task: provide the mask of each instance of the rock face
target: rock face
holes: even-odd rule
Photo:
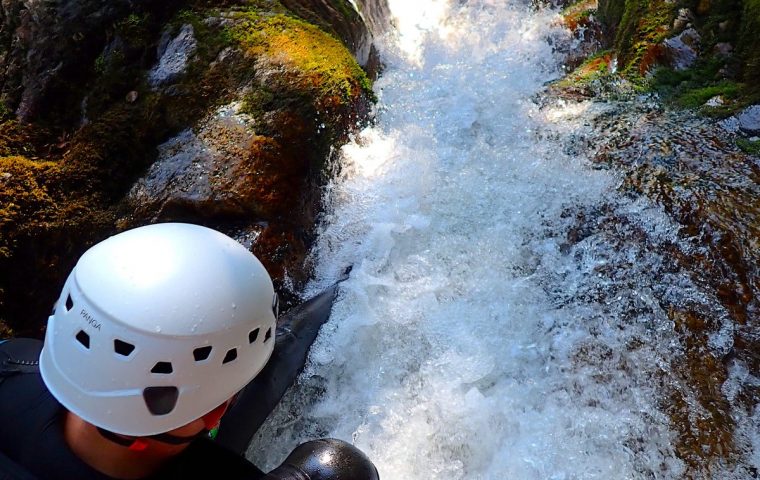
[[[365,22],[368,26],[370,31],[373,35],[379,35],[385,32],[388,28],[392,19],[389,7],[386,0],[357,0],[356,4]]]
[[[104,43],[110,26],[130,14],[134,7],[133,2],[128,0],[117,0],[105,2],[94,0],[84,0],[65,2],[54,2],[6,0],[0,3],[0,100],[12,107],[22,121],[32,121],[40,112],[43,101],[49,107],[49,95],[55,95],[57,90],[66,88],[65,81],[82,81],[85,73],[81,66],[90,64],[97,54],[96,48]],[[176,6],[177,2],[162,2],[150,6],[150,13],[159,16],[164,16]]]
[[[373,97],[370,81],[355,59],[369,60],[371,34],[347,0],[270,2],[269,6],[204,7],[202,3],[158,2],[135,5],[131,2],[27,2],[6,0],[0,4],[0,228],[0,330],[7,324],[18,334],[37,334],[68,272],[85,248],[120,230],[157,221],[184,221],[212,226],[239,239],[262,259],[287,303],[300,283],[308,274],[305,258],[320,204],[320,189],[329,152],[367,117]],[[32,53],[36,55],[27,65],[22,60]]]
[[[175,38],[171,38],[169,30],[165,31],[159,43],[158,50],[158,63],[152,68],[148,74],[148,78],[150,85],[154,87],[171,82],[178,76],[185,72],[191,55],[195,52],[197,45],[192,25],[184,24]]]
[[[693,14],[689,8],[683,8],[678,10],[678,15],[674,21],[673,26],[674,31],[681,31],[689,27],[691,23],[695,18]]]
[[[696,62],[698,55],[700,36],[695,29],[689,28],[675,37],[664,40],[664,55],[669,65],[676,71],[682,71],[688,69]]]
[[[736,116],[738,123],[738,129],[749,136],[756,136],[760,135],[760,105],[753,105],[744,110]]]
[[[360,65],[365,66],[369,62],[372,43],[372,35],[359,14],[348,1],[312,0],[279,0],[285,7],[305,19],[323,28],[343,41],[356,58]]]

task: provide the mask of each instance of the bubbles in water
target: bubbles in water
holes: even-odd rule
[[[643,201],[636,203],[616,195],[614,173],[589,169],[586,159],[566,155],[560,138],[582,132],[590,104],[564,105],[542,110],[530,100],[556,72],[553,52],[544,39],[551,35],[552,14],[533,11],[525,1],[394,1],[389,2],[398,22],[397,42],[383,47],[388,69],[375,85],[381,99],[377,123],[343,148],[339,174],[327,190],[325,217],[314,253],[317,278],[311,286],[312,294],[329,285],[349,266],[354,267],[312,351],[305,373],[257,436],[249,454],[264,467],[274,467],[299,443],[313,437],[333,436],[353,441],[375,461],[383,479],[546,479],[680,478],[684,466],[674,453],[668,417],[658,409],[657,375],[662,375],[662,356],[669,354],[669,321],[653,296],[666,262],[653,246],[673,241],[675,229],[662,212]],[[671,273],[670,286],[687,285],[689,281]],[[605,230],[604,220],[624,218],[623,224]]]

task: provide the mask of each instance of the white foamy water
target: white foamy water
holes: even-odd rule
[[[376,461],[382,479],[581,479],[680,478],[685,468],[673,451],[674,436],[661,406],[659,384],[667,381],[667,357],[680,353],[671,324],[654,295],[688,295],[695,288],[657,253],[657,246],[674,240],[676,231],[664,214],[645,201],[621,198],[615,191],[618,180],[613,172],[592,170],[585,157],[566,154],[564,138],[584,131],[587,104],[540,109],[531,99],[558,71],[548,39],[554,15],[534,11],[521,0],[494,1],[398,0],[390,3],[399,30],[382,51],[388,68],[375,86],[380,98],[376,123],[345,148],[327,193],[327,208],[314,254],[318,276],[310,288],[314,293],[333,282],[347,266],[353,266],[328,323],[314,346],[307,369],[251,446],[250,456],[264,466],[275,467],[297,443],[322,435],[350,440]]]

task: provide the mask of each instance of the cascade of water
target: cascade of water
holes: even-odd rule
[[[615,173],[590,169],[585,158],[567,154],[562,138],[584,131],[583,119],[589,104],[541,109],[530,99],[556,74],[556,60],[548,43],[554,17],[518,0],[389,0],[397,31],[390,33],[382,52],[388,68],[375,87],[380,98],[376,123],[346,146],[326,194],[327,209],[314,253],[317,275],[311,289],[317,291],[330,283],[350,264],[354,268],[314,349],[307,370],[253,443],[250,455],[263,465],[274,466],[300,441],[317,436],[334,436],[353,441],[376,461],[383,479],[630,478],[678,478],[685,468],[673,451],[673,435],[661,407],[659,385],[667,380],[667,355],[679,355],[670,320],[654,300],[654,293],[699,297],[690,281],[658,253],[658,246],[675,241],[676,230],[663,213],[644,200],[629,200],[615,193]]]

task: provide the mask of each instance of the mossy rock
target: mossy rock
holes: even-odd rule
[[[743,61],[743,78],[753,93],[760,92],[760,0],[743,0],[742,21],[737,48]]]
[[[630,78],[635,79],[642,77],[657,59],[651,58],[653,50],[672,34],[671,27],[676,16],[678,3],[666,0],[626,0],[625,9],[616,34],[614,45],[617,52],[622,72]]]
[[[624,0],[599,0],[598,3],[597,13],[601,22],[602,22],[611,38],[613,38],[618,26],[622,19],[625,11],[626,3]]]
[[[0,111],[0,326],[18,334],[37,334],[68,271],[87,247],[113,233],[152,221],[127,208],[124,196],[157,156],[157,145],[201,121],[220,106],[240,101],[254,118],[256,139],[247,151],[251,165],[264,180],[246,187],[245,196],[267,207],[253,212],[260,217],[205,218],[189,217],[181,220],[205,223],[224,231],[227,226],[255,222],[269,224],[263,243],[255,248],[277,276],[303,267],[309,236],[306,225],[313,226],[316,206],[306,202],[319,193],[318,177],[332,145],[342,140],[368,110],[372,98],[371,83],[345,46],[331,34],[289,14],[280,2],[259,2],[255,5],[232,2],[192,2],[192,8],[176,13],[172,20],[138,10],[109,26],[108,46],[90,45],[90,62],[84,62],[76,79],[86,79],[67,89],[43,125],[20,126],[7,109]],[[189,59],[186,71],[170,84],[152,88],[146,80],[146,73],[155,62],[155,49],[163,28],[177,29],[191,23],[199,47]],[[79,125],[84,95],[87,124]],[[290,249],[276,242],[289,242]],[[279,257],[286,265],[277,267]]]
[[[40,222],[49,221],[55,212],[56,202],[51,196],[49,186],[60,171],[60,167],[56,162],[42,161],[36,161],[20,156],[0,157],[0,231],[3,235],[0,239],[0,257],[6,257],[10,255],[10,244],[13,240],[13,235],[8,233],[14,228],[30,219]]]
[[[563,19],[563,23],[572,31],[574,31],[580,27],[589,26],[591,17],[597,13],[597,0],[582,0],[571,4],[564,8],[561,13]]]
[[[371,82],[353,57],[339,40],[315,26],[298,19],[282,14],[264,14],[254,11],[235,14],[236,24],[231,28],[232,38],[250,57],[265,57],[270,63],[283,67],[292,73],[294,82],[299,88],[312,93],[316,96],[319,106],[326,108],[334,107],[361,95],[372,96]]]

